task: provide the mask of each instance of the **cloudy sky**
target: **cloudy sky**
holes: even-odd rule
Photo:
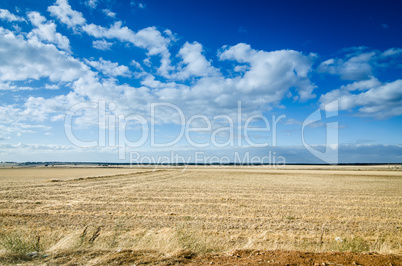
[[[0,161],[92,161],[127,162],[134,151],[135,158],[179,154],[193,161],[195,151],[207,156],[227,157],[231,160],[238,154],[249,153],[253,156],[281,156],[288,163],[323,163],[326,159],[317,155],[336,150],[338,162],[402,162],[402,21],[400,17],[401,4],[396,1],[240,1],[227,0],[213,1],[144,0],[138,1],[94,0],[69,0],[19,1],[3,0],[0,4]]]

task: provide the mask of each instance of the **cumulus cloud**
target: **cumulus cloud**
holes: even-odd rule
[[[99,61],[92,61],[85,59],[85,62],[96,69],[104,74],[104,75],[112,77],[122,76],[127,77],[131,75],[131,73],[128,67],[123,65],[119,65],[118,63],[114,63],[110,61],[100,58]]]
[[[372,75],[372,67],[370,63],[369,63],[372,59],[375,54],[373,51],[369,53],[365,53],[354,56],[347,60],[339,59],[330,59],[323,62],[319,65],[318,70],[319,72],[340,75],[341,79],[346,80],[362,80],[370,78]]]
[[[55,90],[59,89],[59,86],[55,84],[45,84],[44,88],[50,90]]]
[[[314,92],[316,85],[309,79],[312,71],[337,75],[343,80],[353,82],[320,96],[319,103],[323,106],[339,98],[339,109],[357,111],[358,115],[384,118],[402,115],[402,80],[381,82],[374,76],[378,67],[396,66],[401,63],[395,59],[402,54],[402,48],[392,48],[385,51],[371,51],[366,48],[355,48],[343,51],[344,55],[337,58],[330,58],[319,64],[318,69],[312,67],[318,57],[314,54],[306,54],[292,50],[265,51],[253,49],[250,45],[242,43],[232,46],[224,46],[217,52],[217,59],[207,57],[202,44],[197,42],[186,42],[181,46],[170,48],[178,38],[169,30],[158,30],[155,26],[135,31],[118,21],[108,26],[87,23],[81,12],[73,11],[67,0],[58,0],[47,9],[51,15],[74,32],[90,36],[89,43],[96,49],[106,51],[119,42],[123,43],[126,49],[137,47],[143,49],[143,56],[132,58],[130,52],[125,60],[135,72],[131,72],[128,66],[101,58],[97,60],[74,57],[69,51],[70,44],[67,38],[56,31],[56,24],[35,12],[29,12],[27,18],[33,26],[32,32],[20,33],[22,29],[13,32],[0,27],[0,90],[5,93],[42,88],[47,89],[60,89],[54,97],[45,94],[28,97],[21,93],[15,104],[0,104],[0,139],[6,139],[12,134],[28,133],[48,129],[29,123],[47,123],[63,121],[68,110],[77,103],[98,103],[102,101],[114,104],[116,108],[107,111],[112,114],[123,115],[138,114],[150,119],[150,104],[155,103],[171,103],[180,108],[186,117],[200,113],[210,118],[223,114],[233,117],[237,115],[238,102],[241,101],[243,118],[262,113],[280,106],[284,98],[291,98],[295,101],[306,101],[315,97]],[[98,126],[98,111],[88,108],[76,113],[73,123],[80,126]],[[160,108],[155,117],[158,123],[181,123],[177,113],[171,108]],[[0,9],[0,18],[9,21],[23,21],[23,19]],[[91,8],[97,8],[98,0],[88,0],[84,3]],[[290,125],[301,125],[299,121],[290,119],[284,123]],[[109,9],[103,9],[106,16],[116,16]],[[10,147],[10,149],[30,149],[30,146]],[[160,65],[155,67],[155,57],[160,60]],[[16,128],[11,126],[16,121],[20,123]],[[129,81],[120,77],[135,77]]]
[[[18,121],[19,119],[19,114],[20,114],[22,110],[18,107],[14,105],[1,105],[0,108],[0,125],[1,123],[6,124],[11,124],[15,121]]]
[[[35,125],[23,123],[16,121],[10,126],[5,126],[0,124],[0,135],[5,134],[9,135],[12,134],[19,134],[19,135],[27,133],[36,133],[39,131],[47,131],[51,129],[51,127],[43,125]],[[4,137],[5,139],[8,137]]]
[[[312,92],[315,86],[309,80],[308,75],[310,71],[314,56],[305,56],[295,51],[279,51],[273,52],[257,51],[246,45],[242,44],[236,47],[226,47],[220,54],[221,60],[233,60],[242,65],[249,65],[244,72],[233,78],[224,77],[202,54],[202,46],[197,43],[186,43],[178,54],[183,60],[175,77],[188,77],[195,76],[199,77],[192,85],[186,85],[174,82],[165,82],[152,75],[148,74],[143,77],[141,83],[146,88],[130,88],[126,86],[114,86],[114,93],[120,89],[125,91],[117,94],[124,95],[129,100],[135,91],[141,91],[145,100],[156,102],[169,102],[180,107],[186,115],[198,114],[201,108],[204,115],[211,117],[223,113],[234,116],[238,101],[242,101],[244,111],[247,115],[259,113],[279,103],[292,88],[296,88],[295,92],[303,101],[313,97]],[[167,111],[159,117],[164,122],[171,122],[176,123],[178,119]],[[148,106],[147,101],[143,101],[141,106]],[[243,58],[241,51],[245,52]],[[135,108],[134,103],[130,107]]]
[[[147,50],[147,56],[161,55],[160,64],[158,71],[159,74],[165,77],[170,77],[169,73],[174,69],[171,65],[170,54],[168,47],[171,41],[169,33],[165,38],[161,32],[154,27],[148,27],[135,32],[125,26],[122,26],[122,21],[118,21],[108,28],[93,24],[88,24],[83,26],[83,30],[89,35],[97,38],[116,39],[122,42],[130,43],[137,47],[142,48]]]
[[[31,12],[27,14],[29,20],[35,28],[28,34],[28,38],[36,38],[41,41],[43,41],[54,44],[61,49],[69,51],[70,50],[69,39],[56,31],[56,27],[55,23],[51,22],[47,22],[45,17],[41,16],[38,12]]]
[[[130,65],[134,66],[135,68],[139,70],[144,71],[143,68],[140,63],[136,61],[133,59],[130,63]]]
[[[88,7],[93,9],[97,7],[99,0],[87,0],[84,2],[87,7],[88,5]]]
[[[387,50],[382,53],[382,56],[385,57],[398,55],[402,53],[402,49],[398,48],[391,48]]]
[[[59,50],[53,45],[46,45],[37,40],[33,39],[26,40],[23,36],[16,35],[13,33],[0,27],[0,81],[13,81],[38,80],[42,78],[48,78],[54,82],[69,82],[74,80],[81,76],[86,70],[85,66],[79,61]]]
[[[122,22],[118,21],[108,28],[93,24],[86,24],[86,21],[82,15],[82,13],[72,10],[71,7],[66,0],[57,0],[55,5],[49,7],[48,9],[51,14],[59,19],[60,21],[76,31],[80,25],[79,30],[84,32],[93,37],[104,39],[93,41],[93,47],[100,50],[109,50],[112,44],[104,40],[105,39],[116,39],[122,42],[127,42],[133,44],[133,45],[147,50],[147,56],[159,55],[161,56],[160,65],[157,72],[164,77],[170,77],[169,73],[175,69],[171,66],[170,53],[168,47],[171,41],[177,41],[173,33],[168,29],[164,31],[164,35],[155,27],[148,27],[135,32],[125,26],[122,26]],[[92,8],[96,7],[98,1],[89,1],[84,2]],[[108,16],[115,17],[115,14],[108,9],[101,10]]]
[[[63,23],[69,28],[74,28],[79,25],[82,25],[86,23],[86,21],[81,12],[78,12],[72,9],[67,0],[57,0],[54,5],[48,7],[48,10],[51,14],[53,16],[60,20]]]
[[[8,139],[12,136],[18,135],[20,136],[23,134],[30,133],[28,134],[52,130],[50,129],[52,128],[46,125],[40,124],[35,123],[36,119],[35,118],[26,116],[24,113],[25,110],[14,105],[4,105],[0,107],[0,138]]]
[[[203,49],[201,44],[197,42],[190,43],[186,42],[180,50],[178,54],[182,59],[184,65],[179,71],[176,75],[178,79],[186,79],[192,76],[198,77],[218,75],[219,71],[211,65],[211,62],[206,59],[202,53]]]
[[[34,153],[53,152],[58,151],[62,152],[71,151],[76,151],[80,150],[73,146],[66,145],[44,144],[30,144],[22,143],[14,144],[4,143],[0,143],[0,149],[3,151],[7,151],[12,153],[17,152],[22,154],[27,153]]]
[[[136,32],[133,31],[126,26],[122,26],[122,22],[118,21],[113,24],[110,28],[106,28],[98,25],[92,24],[88,24],[83,26],[83,30],[88,34],[94,37],[98,38],[117,39],[123,42],[127,42],[131,43],[135,46],[142,48],[147,49],[149,55],[154,55],[163,53],[168,51],[167,47],[170,43],[170,39],[163,37],[160,31],[157,30],[156,27],[149,27]]]
[[[232,46],[224,46],[218,53],[218,60],[230,62],[234,69],[228,77],[213,65],[213,61],[206,58],[201,44],[197,42],[185,42],[177,53],[178,64],[171,65],[169,46],[175,37],[171,31],[166,30],[162,33],[153,26],[134,32],[119,21],[107,27],[86,23],[81,13],[72,10],[67,1],[59,0],[48,10],[56,17],[70,28],[77,28],[98,39],[93,42],[93,48],[107,51],[113,44],[108,39],[115,39],[145,49],[150,68],[152,56],[159,55],[162,62],[156,72],[147,71],[135,60],[130,64],[140,71],[134,75],[127,66],[101,58],[97,60],[82,59],[86,64],[59,50],[54,45],[41,42],[55,43],[60,49],[62,41],[58,41],[54,23],[48,21],[38,13],[32,12],[27,15],[35,28],[28,35],[29,39],[1,28],[0,35],[0,79],[2,86],[9,89],[19,89],[11,82],[45,78],[57,84],[47,84],[44,88],[57,89],[60,83],[67,83],[72,90],[68,93],[50,98],[38,97],[31,97],[27,99],[22,109],[17,112],[22,116],[33,117],[39,121],[55,121],[63,119],[63,114],[72,106],[81,101],[96,102],[102,100],[115,103],[116,107],[115,113],[124,115],[135,114],[149,115],[149,105],[154,102],[168,102],[179,106],[185,114],[189,116],[200,112],[209,117],[220,114],[235,115],[238,100],[242,102],[243,112],[247,115],[257,114],[279,105],[284,97],[291,97],[295,100],[305,101],[315,97],[313,92],[316,86],[309,78],[316,55],[312,54],[306,55],[294,50],[264,51],[254,49],[249,45],[242,43]],[[382,84],[377,80],[364,78],[361,82],[349,85],[328,93],[320,98],[320,103],[324,104],[333,99],[343,97],[342,109],[361,107],[360,112],[370,113],[369,107],[380,105],[367,100],[370,91],[375,87],[375,93],[392,95],[392,99],[398,98],[397,92],[398,84]],[[371,62],[379,53],[356,53],[338,64],[348,71],[353,73],[351,65]],[[90,125],[97,123],[96,114],[87,110],[74,121],[81,125]],[[160,122],[171,123],[179,123],[177,116],[169,109],[159,115]],[[139,79],[140,86],[119,83],[118,77],[128,77],[132,75]],[[355,106],[348,105],[347,97],[355,97],[359,94],[363,95]],[[381,53],[383,58],[399,54],[399,50],[395,48]],[[326,62],[328,72],[339,73],[338,69],[329,70],[332,64],[338,63],[333,59]],[[398,113],[397,105],[392,113]],[[320,67],[324,68],[325,62]]]
[[[25,21],[25,19],[21,17],[15,15],[11,13],[7,10],[3,9],[0,9],[0,19],[5,20],[10,22],[21,21]]]
[[[304,100],[311,98],[314,85],[309,81],[308,76],[314,56],[307,56],[295,51],[279,51],[273,52],[257,51],[246,45],[242,45],[235,47],[226,47],[220,55],[222,60],[233,60],[242,65],[249,65],[245,72],[231,78],[225,77],[202,55],[202,46],[197,43],[186,43],[178,54],[182,61],[177,74],[188,78],[192,76],[198,77],[193,83],[187,85],[174,81],[167,81],[149,73],[145,73],[139,62],[133,61],[132,65],[137,67],[141,72],[141,87],[134,87],[126,84],[120,85],[116,79],[98,79],[95,74],[89,74],[81,77],[72,83],[73,92],[94,102],[101,100],[115,103],[116,107],[115,113],[128,115],[134,113],[148,116],[151,102],[167,102],[177,105],[186,115],[190,116],[200,112],[209,117],[224,113],[235,117],[238,101],[242,101],[244,115],[257,114],[278,104],[292,88],[296,89],[294,93]],[[90,65],[110,77],[127,74],[127,68],[122,68],[116,73],[111,69],[119,69],[120,65],[101,59],[97,61],[85,61]],[[176,113],[168,108],[157,116],[161,123],[180,123]],[[82,124],[90,125],[95,119],[87,112],[87,117],[76,121]],[[236,49],[241,46],[247,47],[244,57],[240,58],[241,53],[237,53]]]
[[[323,62],[318,66],[317,71],[321,73],[327,73],[335,75],[339,75],[342,80],[358,81],[365,80],[372,78],[375,74],[373,73],[376,68],[383,67],[392,67],[398,64],[395,59],[402,54],[402,49],[398,48],[392,48],[383,52],[377,51],[367,51],[367,47],[353,47],[355,48],[343,49],[348,53],[342,58],[332,58]]]
[[[113,44],[114,43],[108,42],[105,40],[96,40],[92,42],[92,46],[96,49],[106,51],[106,50],[110,50]]]
[[[358,81],[327,93],[320,97],[320,100],[322,108],[326,104],[338,99],[339,101],[339,108],[342,110],[352,110],[356,108],[358,109],[358,114],[362,116],[371,116],[380,119],[390,118],[389,117],[402,115],[402,80],[397,80],[393,82],[385,83],[381,83],[375,78],[371,78],[370,80]]]
[[[103,9],[102,11],[105,15],[109,17],[114,18],[116,17],[116,13],[113,12],[108,9]]]
[[[392,82],[380,82],[375,76],[375,72],[382,68],[383,69],[400,66],[400,60],[402,53],[402,49],[398,48],[392,48],[383,52],[379,51],[369,51],[364,47],[358,47],[345,50],[348,54],[344,57],[347,59],[330,59],[323,62],[318,66],[318,71],[338,75],[340,75],[341,79],[354,81],[354,82],[344,85],[339,88],[322,95],[321,94],[320,101],[322,107],[326,104],[339,99],[339,106],[340,110],[357,111],[357,115],[374,117],[378,119],[382,119],[402,115],[402,93],[401,80],[396,80]]]
[[[313,54],[306,56],[297,51],[289,50],[283,50],[270,52],[253,50],[248,44],[241,43],[231,47],[224,47],[219,56],[220,60],[233,60],[239,63],[249,65],[249,69],[235,79],[237,81],[236,88],[243,93],[255,93],[258,95],[263,95],[269,103],[281,100],[291,87],[296,88],[298,95],[296,97],[303,101],[316,97],[312,92],[316,86],[309,81],[309,76],[315,55]]]
[[[67,111],[74,105],[85,101],[84,97],[81,96],[74,92],[71,92],[66,95],[59,95],[51,98],[35,97],[29,97],[24,104],[24,108],[20,113],[22,121],[28,118],[32,121],[38,121],[42,122],[49,121],[54,121],[63,120]]]
[[[0,82],[0,90],[9,91],[13,91],[30,90],[34,90],[34,88],[27,86],[18,86],[10,82],[4,83]]]

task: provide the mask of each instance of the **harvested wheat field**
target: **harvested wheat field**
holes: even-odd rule
[[[397,168],[361,166],[357,167],[335,166],[288,166],[283,168],[247,167],[235,167],[147,168],[61,168],[16,168],[0,169],[0,263],[59,264],[194,264],[217,264],[234,265],[253,264],[284,265],[289,264],[312,265],[361,265],[402,265],[402,171]]]

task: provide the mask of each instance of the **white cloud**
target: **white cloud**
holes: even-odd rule
[[[136,7],[137,6],[141,9],[142,9],[146,8],[146,4],[141,3],[137,3],[134,1],[132,1],[130,2],[131,6]]]
[[[39,152],[43,150],[63,151],[70,150],[77,150],[77,148],[73,146],[66,145],[62,145],[42,144],[26,144],[24,143],[12,144],[2,143],[4,144],[0,144],[0,147],[3,149],[13,150],[16,149],[27,152],[27,151],[32,152]]]
[[[172,78],[170,74],[175,68],[171,65],[170,54],[168,51],[166,51],[161,54],[161,58],[160,62],[161,62],[160,66],[157,71],[158,71],[158,74],[164,77],[168,78]],[[148,61],[146,64],[149,66],[151,66],[151,61]],[[144,64],[146,61],[147,60],[144,60]],[[148,63],[150,64],[147,64]]]
[[[123,65],[119,65],[118,63],[114,63],[110,61],[100,58],[99,61],[92,61],[85,59],[85,62],[96,69],[103,73],[103,74],[112,77],[123,76],[127,77],[132,75],[128,67]]]
[[[248,65],[238,65],[234,67],[234,71],[236,72],[240,72],[243,73],[249,70],[250,69]]]
[[[143,71],[143,66],[142,68],[141,64],[134,60],[133,59],[130,63],[130,65],[131,65],[140,70]]]
[[[19,134],[26,133],[35,133],[39,131],[47,131],[51,129],[51,127],[39,124],[32,124],[33,120],[31,119],[25,119],[25,117],[22,113],[22,110],[11,105],[5,106],[0,106],[0,114],[3,116],[0,119],[0,138],[7,139],[11,136],[15,136],[18,132]]]
[[[382,53],[382,55],[383,57],[394,56],[402,53],[402,49],[398,48],[391,48],[387,50]]]
[[[0,9],[0,19],[5,20],[10,22],[19,21],[25,21],[25,19],[21,17],[15,15],[11,13],[7,10],[4,9]]]
[[[79,12],[72,10],[70,5],[69,5],[67,0],[57,0],[54,5],[48,7],[48,11],[52,14],[51,15],[59,19],[62,23],[66,24],[68,28],[74,28],[79,25],[82,25],[86,23],[86,21],[81,12]]]
[[[316,97],[312,92],[316,86],[309,81],[309,76],[315,55],[313,54],[306,56],[299,52],[291,50],[284,50],[269,52],[253,50],[248,44],[241,43],[231,47],[224,47],[219,56],[220,60],[234,60],[242,64],[246,63],[251,68],[236,78],[236,88],[243,93],[254,93],[261,96],[268,102],[273,102],[280,101],[289,90],[290,88],[295,87],[301,100],[306,100]]]
[[[321,73],[327,73],[335,75],[339,75],[342,80],[360,81],[372,78],[374,70],[379,67],[393,67],[399,63],[395,60],[402,54],[402,49],[398,48],[392,48],[383,52],[377,51],[367,51],[366,47],[355,47],[343,50],[349,54],[344,55],[344,58],[335,58],[329,59],[323,62],[318,66],[317,71]]]
[[[20,114],[22,110],[18,107],[14,105],[4,105],[0,106],[0,125],[1,123],[6,124],[11,124],[15,121],[18,121],[19,119],[19,114]]]
[[[92,42],[92,46],[96,49],[106,51],[106,50],[110,50],[111,46],[112,48],[113,43],[109,42],[108,42],[105,40],[96,40]]]
[[[14,85],[14,84],[10,82],[4,83],[0,82],[0,90],[16,91],[27,90],[33,90],[34,88],[27,86],[20,86]]]
[[[204,115],[211,117],[223,113],[234,116],[238,101],[242,101],[243,111],[247,115],[259,113],[263,110],[267,110],[270,106],[274,106],[282,100],[286,92],[295,87],[303,101],[314,96],[310,93],[315,86],[309,81],[308,76],[314,56],[305,56],[295,51],[281,51],[271,52],[257,51],[250,48],[244,58],[247,62],[238,59],[242,65],[246,64],[250,65],[245,73],[233,78],[226,78],[221,75],[203,75],[204,71],[211,73],[215,72],[209,61],[205,59],[201,53],[202,49],[201,45],[194,43],[185,45],[182,55],[188,62],[181,70],[185,72],[188,65],[194,64],[191,69],[192,75],[200,75],[200,78],[190,85],[185,85],[174,82],[163,82],[153,75],[147,74],[141,79],[142,88],[135,88],[128,86],[121,86],[107,82],[95,86],[88,94],[91,99],[95,100],[99,91],[103,91],[102,95],[103,99],[113,99],[117,106],[123,106],[122,111],[129,113],[144,113],[151,102],[169,102],[178,106],[188,115],[197,114],[201,110]],[[161,121],[177,123],[177,117],[171,114],[170,109],[158,116]],[[248,80],[253,78],[253,72],[258,72],[260,78],[255,80],[256,83],[252,83]],[[228,59],[232,48],[226,47],[227,53],[221,55],[222,59]],[[84,88],[92,88],[84,81],[78,86]],[[127,106],[120,95],[124,95],[123,99],[132,104]],[[143,99],[138,105],[133,103]],[[269,67],[264,66],[269,62]],[[139,91],[142,96],[138,96]]]
[[[50,90],[55,90],[59,89],[59,86],[55,84],[45,84],[44,88]]]
[[[339,59],[330,59],[323,62],[318,66],[318,71],[322,73],[328,73],[338,75],[340,75],[341,79],[346,80],[362,80],[370,78],[372,75],[372,67],[369,62],[375,55],[374,51],[369,53],[364,53],[354,56],[347,60]]]
[[[219,71],[211,65],[211,62],[209,61],[202,55],[203,49],[201,44],[197,42],[190,43],[186,42],[180,50],[178,54],[182,59],[185,66],[180,69],[176,76],[177,78],[182,79],[186,79],[192,76],[198,77],[218,75]]]
[[[148,74],[141,82],[141,84],[150,88],[157,88],[163,84],[159,81],[154,79],[156,78],[152,75]]]
[[[125,26],[122,26],[122,21],[117,21],[109,29],[95,24],[84,25],[83,30],[88,34],[96,38],[116,39],[122,42],[127,42],[132,44],[137,47],[142,48],[147,50],[147,56],[160,55],[161,57],[161,63],[158,69],[159,74],[165,77],[169,77],[169,72],[174,69],[171,65],[170,54],[168,47],[171,41],[170,37],[166,38],[162,36],[161,32],[154,27],[149,27],[135,32]]]
[[[29,12],[28,17],[34,28],[30,33],[16,33],[0,27],[0,90],[14,91],[36,89],[67,89],[58,91],[56,96],[31,97],[27,99],[21,94],[15,105],[3,104],[0,108],[0,139],[7,139],[10,134],[30,133],[48,129],[30,123],[63,121],[67,110],[77,103],[105,101],[117,105],[113,113],[122,115],[139,114],[149,119],[150,103],[169,102],[181,108],[185,115],[202,114],[210,118],[216,115],[225,114],[235,117],[238,100],[242,102],[243,117],[258,114],[280,106],[282,100],[287,97],[302,101],[314,98],[313,90],[317,87],[309,80],[313,64],[317,57],[313,54],[307,55],[292,50],[268,51],[256,50],[244,43],[223,47],[218,54],[218,58],[224,66],[221,70],[206,56],[202,45],[197,42],[185,42],[171,61],[170,44],[178,39],[170,30],[159,31],[156,27],[149,27],[135,32],[118,21],[110,26],[87,24],[81,12],[73,11],[66,0],[58,0],[47,10],[55,17],[75,32],[86,33],[94,38],[91,45],[98,50],[110,50],[114,43],[123,42],[127,48],[133,46],[145,49],[146,57],[135,57],[138,62],[129,57],[137,53],[127,53],[127,61],[137,72],[132,73],[127,66],[101,58],[97,61],[93,59],[76,59],[73,55],[59,49],[69,50],[69,40],[56,31],[56,24],[35,12]],[[402,80],[384,83],[373,77],[377,66],[390,66],[396,56],[402,54],[402,49],[394,48],[382,52],[369,51],[365,48],[352,48],[345,57],[329,59],[319,65],[318,71],[338,75],[343,79],[357,81],[322,95],[319,102],[323,105],[339,98],[341,110],[358,110],[358,115],[384,118],[402,114]],[[85,110],[75,118],[74,123],[81,126],[98,125],[97,110]],[[158,113],[157,122],[179,123],[177,115],[173,110],[164,110]],[[0,9],[0,18],[9,21],[19,21],[23,19]],[[122,84],[118,77],[136,77],[127,84]],[[95,9],[98,1],[89,0],[84,3]],[[154,55],[160,57],[160,66],[152,66],[155,61]],[[287,124],[301,124],[296,120],[288,119]],[[104,14],[115,16],[109,9],[103,9]],[[229,65],[233,66],[227,73],[224,68]],[[13,128],[16,120],[21,124]],[[20,145],[23,149],[31,147]]]
[[[108,9],[103,9],[102,11],[105,15],[109,17],[114,18],[116,17],[116,13],[113,12]]]
[[[141,87],[137,88],[127,85],[119,85],[115,79],[98,80],[94,75],[87,75],[74,82],[72,86],[75,92],[91,101],[104,100],[115,103],[117,107],[116,113],[123,114],[138,114],[149,115],[149,105],[153,102],[169,102],[180,107],[187,116],[201,112],[208,117],[223,113],[234,116],[238,101],[242,101],[243,111],[246,115],[256,114],[278,104],[289,90],[295,87],[300,97],[305,100],[314,96],[310,93],[315,86],[308,80],[308,76],[314,56],[305,56],[295,51],[281,51],[271,52],[257,51],[249,48],[244,61],[235,56],[229,58],[229,54],[237,48],[228,47],[221,55],[221,59],[238,58],[240,65],[248,64],[250,69],[235,78],[226,78],[220,74],[216,75],[214,69],[201,53],[202,49],[201,45],[194,43],[185,45],[181,54],[188,64],[181,69],[183,72],[188,71],[193,75],[199,75],[199,79],[190,85],[186,85],[174,82],[166,82],[150,74],[142,73],[141,78]],[[157,117],[160,121],[178,123],[178,118],[168,110]],[[97,120],[86,113],[87,117],[77,121],[82,124],[90,124]],[[104,67],[110,71],[112,62],[100,62],[92,63],[95,67]],[[193,64],[190,71],[186,69],[187,66]],[[140,63],[134,62],[133,65],[140,67]],[[204,75],[204,71],[212,75]],[[114,64],[113,69],[119,66]],[[254,79],[254,84],[249,80]]]
[[[94,37],[99,38],[117,39],[123,42],[127,42],[131,43],[136,46],[142,48],[147,49],[149,55],[154,55],[163,53],[168,51],[167,47],[171,41],[168,39],[163,37],[161,33],[154,27],[149,27],[141,30],[137,32],[134,32],[126,26],[122,27],[122,22],[118,21],[113,24],[110,28],[106,28],[95,24],[90,24],[83,26],[83,30],[88,34]]]
[[[358,114],[362,116],[369,116],[381,119],[402,115],[402,80],[398,80],[388,83],[381,83],[375,78],[371,78],[370,80],[362,81],[358,81],[327,93],[320,97],[320,102],[322,107],[326,104],[338,99],[339,99],[339,106],[340,110],[352,110],[357,107],[358,111]]]
[[[48,78],[54,82],[62,81],[63,82],[69,82],[75,80],[88,70],[82,63],[63,52],[57,49],[54,45],[48,44],[46,45],[34,39],[25,40],[23,36],[17,35],[0,27],[0,59],[0,81],[22,81],[34,79],[38,80],[42,78]]]
[[[14,161],[18,162],[35,161],[52,162],[59,161],[64,162],[69,161],[73,162],[82,161],[104,161],[106,157],[106,161],[112,161],[116,159],[115,155],[118,149],[114,148],[105,147],[93,148],[80,148],[73,145],[47,144],[37,144],[33,143],[19,142],[18,144],[10,143],[0,143],[0,161]]]
[[[42,97],[29,97],[26,101],[24,105],[24,110],[20,114],[22,120],[39,121],[56,121],[61,118],[64,119],[66,112],[74,105],[84,101],[83,97],[74,92],[71,92],[66,95],[61,95],[46,99]],[[62,117],[58,116],[63,113]]]
[[[402,81],[398,80],[391,82],[382,83],[377,78],[373,76],[373,72],[379,68],[390,68],[397,67],[400,62],[400,55],[402,55],[402,49],[396,48],[389,49],[383,52],[377,51],[366,52],[367,48],[363,47],[358,47],[345,50],[347,52],[352,52],[344,56],[348,59],[330,59],[321,63],[318,69],[319,72],[325,72],[338,75],[345,80],[355,80],[355,82],[342,86],[321,96],[320,101],[322,107],[327,104],[339,98],[339,108],[342,110],[357,111],[357,115],[374,117],[380,119],[388,118],[394,116],[402,115]]]
[[[83,3],[86,3],[84,4],[90,8],[95,9],[97,7],[99,0],[87,0]]]
[[[127,67],[102,59],[98,61],[85,60],[87,64],[104,73],[107,77],[98,76],[76,59],[58,50],[52,45],[46,45],[33,39],[25,40],[23,36],[17,36],[6,30],[0,32],[0,46],[6,47],[0,50],[1,61],[0,68],[0,81],[9,82],[16,80],[25,80],[47,78],[53,83],[67,82],[73,91],[66,95],[61,95],[51,98],[32,97],[27,100],[20,114],[25,117],[33,117],[40,121],[55,121],[62,118],[62,114],[74,104],[84,99],[91,101],[105,100],[116,104],[116,114],[138,114],[149,115],[149,105],[153,102],[168,102],[178,105],[188,116],[201,112],[210,117],[219,114],[235,115],[237,101],[242,101],[244,114],[256,114],[277,105],[289,91],[295,89],[294,93],[303,100],[314,97],[312,91],[315,86],[310,81],[308,76],[314,59],[314,55],[304,56],[300,52],[287,50],[270,52],[258,51],[244,44],[224,48],[219,55],[221,60],[232,60],[243,70],[233,77],[224,77],[203,54],[202,45],[196,42],[184,44],[177,55],[183,60],[175,67],[171,65],[168,47],[170,39],[165,37],[154,27],[148,28],[135,32],[117,22],[109,28],[106,28],[92,24],[83,26],[84,30],[96,38],[117,39],[147,50],[148,56],[160,54],[163,62],[156,73],[173,78],[181,76],[180,81],[192,77],[199,77],[188,85],[167,81],[144,71],[140,64],[135,61],[133,65],[142,72],[135,76],[140,79],[141,86],[135,87],[126,84],[122,85],[114,77],[132,75]],[[75,122],[82,125],[96,124],[95,113],[85,112]],[[159,119],[166,122],[178,122],[177,117],[171,111],[160,114]]]
[[[61,49],[69,51],[70,47],[68,38],[62,35],[56,31],[56,27],[55,23],[51,22],[46,22],[46,18],[42,16],[37,12],[28,12],[28,18],[32,24],[35,28],[28,34],[28,38],[33,39],[31,38],[36,38],[41,41],[45,41],[46,42],[55,44]]]
[[[135,32],[125,26],[122,26],[122,22],[118,21],[108,28],[93,24],[85,24],[85,20],[80,12],[74,11],[71,9],[66,0],[57,0],[56,5],[49,7],[48,9],[52,14],[60,19],[64,23],[71,27],[78,25],[83,27],[79,29],[87,33],[87,34],[96,38],[116,39],[122,42],[127,42],[133,44],[133,45],[147,50],[147,56],[161,55],[160,64],[158,71],[159,74],[165,77],[169,77],[169,73],[175,69],[171,66],[170,53],[168,47],[171,41],[176,41],[176,38],[168,28],[163,32],[165,36],[155,27],[148,27]],[[104,40],[93,41],[93,47],[102,50],[109,50],[112,44]],[[109,16],[113,17],[116,15],[108,9],[103,9],[103,12]]]
[[[168,38],[174,42],[178,41],[177,40],[176,34],[172,33],[172,31],[168,29],[164,30],[163,32],[167,37],[168,35]]]

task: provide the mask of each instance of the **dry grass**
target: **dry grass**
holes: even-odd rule
[[[60,168],[0,169],[0,244],[11,237],[18,230],[26,231],[30,243],[40,236],[40,249],[48,252],[64,250],[99,249],[113,249],[154,250],[169,255],[186,249],[201,254],[213,252],[227,252],[237,249],[280,249],[314,251],[373,251],[381,253],[401,254],[402,172],[381,167],[370,168],[358,167],[318,167],[314,168],[303,168],[291,167],[283,169],[247,168],[190,168],[184,172],[180,169],[160,169],[156,171],[149,169]],[[0,249],[11,251],[4,244]],[[61,182],[50,182],[53,178]]]

